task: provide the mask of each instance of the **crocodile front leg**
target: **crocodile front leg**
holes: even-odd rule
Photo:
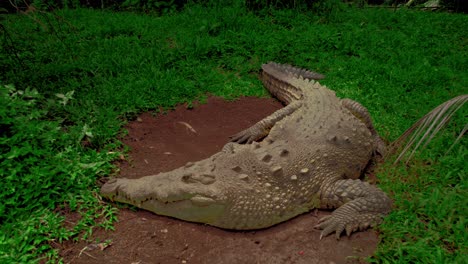
[[[322,230],[320,238],[335,232],[337,240],[345,229],[348,236],[353,232],[359,230],[364,230],[369,227],[373,227],[380,223],[383,217],[390,212],[392,203],[389,197],[382,191],[376,187],[359,180],[345,179],[336,180],[324,185],[321,191],[321,208],[338,208],[330,215],[322,218],[315,227]]]
[[[302,101],[294,101],[283,108],[278,110],[269,116],[258,122],[254,125],[230,137],[232,142],[236,142],[241,144],[246,143],[248,144],[261,139],[265,137],[269,134],[270,129],[279,121],[291,114],[296,110],[302,106]]]

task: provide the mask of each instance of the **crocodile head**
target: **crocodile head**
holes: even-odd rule
[[[136,206],[159,214],[173,217],[189,221],[215,224],[224,214],[227,206],[224,188],[222,183],[216,179],[216,176],[209,174],[195,173],[193,169],[180,168],[173,171],[150,176],[143,177],[139,179],[129,179],[123,178],[113,179],[102,186],[101,191],[102,196],[114,201],[131,204]]]
[[[289,162],[287,152],[281,151],[275,144],[284,145],[279,141],[244,145],[235,143],[228,143],[221,151],[207,159],[188,164],[174,170],[136,179],[117,178],[110,181],[101,187],[101,196],[111,200],[129,204],[159,214],[193,222],[197,222],[228,229],[249,230],[268,227],[286,220],[320,205],[318,192],[320,185],[311,177],[308,169],[300,168],[290,176],[283,175],[283,171],[290,170],[286,167]],[[278,154],[277,158],[265,153],[264,144],[275,149]]]

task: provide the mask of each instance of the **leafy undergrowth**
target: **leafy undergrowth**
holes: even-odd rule
[[[241,96],[268,96],[257,78],[261,63],[275,61],[312,69],[327,75],[323,83],[335,90],[339,96],[353,98],[369,108],[379,133],[389,140],[393,140],[421,116],[445,100],[466,92],[468,84],[466,39],[468,18],[464,15],[396,10],[337,8],[322,9],[322,13],[291,10],[266,10],[253,14],[240,7],[228,6],[209,8],[189,4],[183,11],[162,17],[140,14],[79,9],[2,16],[1,62],[0,145],[0,183],[3,188],[0,198],[0,262],[31,262],[43,256],[55,262],[56,253],[50,246],[65,239],[81,239],[97,225],[109,227],[114,218],[111,208],[101,202],[97,193],[96,179],[112,173],[112,162],[121,147],[116,139],[121,133],[122,124],[140,111],[170,108],[179,103],[203,100],[208,93],[232,99]],[[391,262],[400,259],[404,262],[455,262],[466,256],[466,178],[466,140],[444,157],[444,151],[463,128],[466,115],[458,114],[440,140],[423,152],[430,156],[418,156],[409,167],[384,165],[379,176],[381,185],[395,199],[395,209],[381,227],[382,240],[373,262]],[[61,213],[65,209],[83,215],[72,227],[65,225]]]
[[[86,125],[67,126],[65,118],[59,119],[55,116],[55,112],[66,111],[71,95],[67,98],[62,94],[58,94],[56,98],[47,100],[34,89],[18,90],[10,85],[0,87],[1,106],[0,111],[2,119],[0,123],[0,144],[1,148],[0,179],[2,190],[0,194],[0,222],[2,223],[0,237],[0,260],[4,263],[28,263],[33,256],[37,257],[43,254],[52,259],[56,258],[56,252],[50,250],[51,243],[61,242],[66,239],[76,238],[81,234],[83,238],[90,234],[82,234],[84,227],[98,226],[110,228],[114,209],[102,203],[95,194],[95,181],[97,176],[103,176],[111,173],[111,162],[115,157],[116,153],[86,149],[81,146],[86,137],[92,137],[92,132],[85,129]],[[60,213],[65,210],[80,212],[81,218],[69,229],[63,225],[64,218]],[[87,228],[88,233],[92,230]]]

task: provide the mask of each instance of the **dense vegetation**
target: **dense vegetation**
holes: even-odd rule
[[[266,9],[251,13],[242,6],[211,6],[187,5],[182,10],[162,16],[81,9],[49,12],[35,11],[1,17],[0,116],[0,263],[30,263],[41,257],[55,261],[58,254],[50,248],[66,239],[85,239],[96,226],[110,227],[115,218],[114,209],[101,201],[97,191],[97,179],[113,174],[113,162],[124,148],[117,139],[123,134],[122,125],[141,111],[170,108],[177,104],[203,98],[210,94],[233,98],[240,96],[267,96],[256,76],[262,62],[270,61],[289,63],[318,71],[327,75],[323,83],[335,90],[338,96],[355,99],[369,108],[379,133],[391,142],[421,116],[443,101],[466,92],[468,64],[467,57],[468,16],[459,14],[431,13],[407,10],[359,9],[324,2],[312,11],[292,9]],[[388,262],[461,263],[467,255],[467,218],[466,139],[445,153],[466,123],[466,111],[461,111],[440,136],[408,165],[385,163],[378,171],[379,184],[395,201],[395,209],[379,228],[382,240],[372,262]],[[78,212],[81,216],[79,222],[71,224],[64,220],[63,213]]]
[[[77,8],[81,7],[120,10],[137,10],[147,12],[167,14],[183,9],[186,5],[197,4],[212,7],[218,5],[230,5],[241,6],[255,12],[267,9],[294,9],[299,10],[314,9],[318,5],[335,5],[341,3],[345,3],[362,7],[368,5],[380,5],[384,7],[402,7],[419,8],[433,10],[441,10],[453,12],[468,12],[468,3],[464,0],[225,0],[221,1],[215,0],[11,0],[0,2],[0,9],[4,8],[11,11],[27,9],[30,5],[51,10],[59,8]]]

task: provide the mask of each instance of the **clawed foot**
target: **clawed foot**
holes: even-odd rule
[[[259,127],[255,125],[238,133],[230,137],[231,138],[231,142],[235,142],[241,144],[249,144],[262,138],[266,136],[268,132],[264,131],[261,130],[263,129],[257,128]]]
[[[381,216],[376,214],[357,214],[359,213],[344,216],[339,214],[334,213],[324,217],[320,219],[318,224],[313,227],[315,228],[323,230],[320,235],[320,239],[334,232],[336,233],[336,239],[340,239],[340,237],[343,231],[346,231],[346,235],[349,236],[356,231],[363,231],[370,227],[376,226],[381,220]]]

